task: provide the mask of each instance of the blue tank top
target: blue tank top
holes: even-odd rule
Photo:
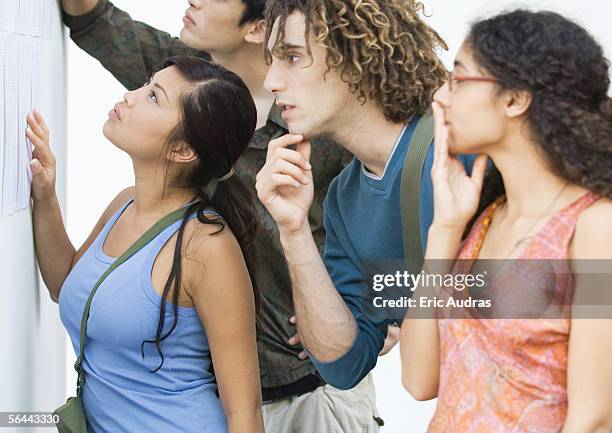
[[[159,252],[180,226],[180,221],[168,228],[109,275],[99,288],[92,301],[88,323],[84,362],[85,380],[83,391],[83,402],[89,433],[192,432],[227,433],[227,423],[220,401],[216,394],[217,387],[212,369],[210,352],[206,334],[195,308],[178,307],[178,324],[171,335],[160,344],[165,359],[162,368],[153,374],[161,361],[154,344],[144,344],[144,359],[141,353],[141,342],[155,339],[162,297],[152,287],[151,275],[154,262]],[[60,317],[71,339],[75,354],[79,353],[80,322],[86,301],[95,283],[115,259],[104,254],[103,246],[109,232],[132,199],[115,213],[69,274],[62,287],[59,299]],[[171,327],[173,320],[171,303],[167,301],[164,333]]]

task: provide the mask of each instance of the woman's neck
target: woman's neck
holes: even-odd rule
[[[167,185],[164,187],[165,178],[161,175],[159,170],[148,171],[142,170],[135,170],[135,188],[133,208],[134,215],[149,219],[158,219],[186,204],[194,198],[194,193],[191,189],[171,187]]]
[[[552,172],[550,168],[532,143],[526,140],[515,140],[511,146],[500,146],[499,150],[490,154],[491,158],[500,172],[503,180],[507,203],[505,207],[506,218],[512,220],[522,217],[540,217],[548,205],[552,206],[549,211],[554,212],[562,208],[584,192],[583,188],[570,184],[564,179]]]

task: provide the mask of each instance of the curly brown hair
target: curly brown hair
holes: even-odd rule
[[[268,0],[265,15],[267,27],[266,47],[274,24],[279,19],[279,33],[272,49],[277,49],[284,39],[284,32],[287,17],[297,11],[306,17],[306,42],[311,34],[315,41],[327,49],[327,73],[333,68],[338,70],[342,80],[348,84],[351,92],[358,94],[358,100],[363,103],[370,99],[382,107],[385,117],[394,123],[407,122],[414,113],[422,114],[429,108],[435,92],[446,80],[446,71],[435,50],[448,48],[444,40],[419,17],[419,12],[424,12],[423,3],[412,0]],[[312,53],[307,42],[308,54]],[[268,62],[272,56],[267,52]]]
[[[610,85],[609,64],[601,47],[586,30],[559,14],[547,11],[534,12],[520,9],[479,21],[473,24],[466,41],[476,60],[487,72],[497,79],[501,89],[514,89],[528,91],[533,97],[527,116],[528,123],[536,138],[536,145],[551,170],[560,178],[612,199],[612,101],[608,95]],[[485,179],[479,212],[505,191],[500,173],[492,165]]]

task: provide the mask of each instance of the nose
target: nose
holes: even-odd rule
[[[125,103],[127,107],[132,107],[134,102],[134,95],[135,91],[129,91],[125,93],[123,97]]]
[[[263,86],[266,91],[272,94],[276,94],[280,93],[286,89],[286,83],[277,61],[273,60],[271,65],[265,78]]]
[[[199,9],[201,7],[200,0],[188,0],[188,2],[189,6],[195,8],[195,9]]]
[[[449,84],[447,80],[434,94],[433,100],[437,102],[443,106],[446,107],[450,105],[450,97]]]

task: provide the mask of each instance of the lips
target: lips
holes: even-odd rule
[[[121,114],[119,104],[118,102],[114,107],[109,113],[109,117],[113,119],[120,120],[121,120]]]
[[[189,12],[187,10],[184,17],[183,16],[183,21],[185,24],[189,24],[194,25],[196,24],[194,20],[191,16]]]
[[[296,108],[295,106],[279,101],[276,104],[279,108],[281,111],[281,115],[284,114],[285,114]]]

